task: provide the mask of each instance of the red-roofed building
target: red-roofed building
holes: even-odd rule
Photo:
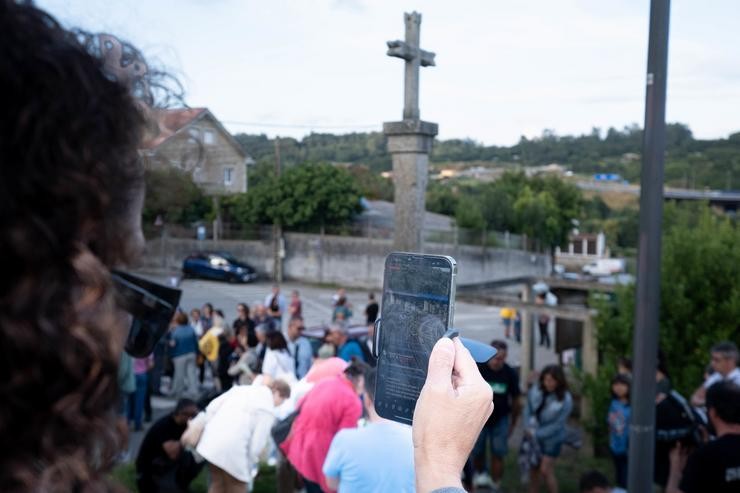
[[[247,165],[252,160],[239,144],[207,108],[184,108],[176,109],[157,110],[156,117],[159,130],[157,134],[152,133],[146,137],[141,152],[149,158],[148,165],[154,167],[170,166],[179,168],[191,174],[195,183],[210,194],[222,194],[247,192]]]

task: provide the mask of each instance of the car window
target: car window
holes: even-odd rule
[[[228,265],[228,264],[227,260],[221,257],[215,256],[211,256],[209,260],[209,262],[212,266],[219,267]]]
[[[237,259],[233,256],[228,254],[223,254],[222,257],[226,260],[233,263],[238,263]]]

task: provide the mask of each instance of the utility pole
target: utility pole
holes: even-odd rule
[[[665,136],[666,131],[665,113],[670,7],[670,0],[652,0],[650,14],[649,48],[646,81],[646,99],[642,162],[636,298],[636,307],[633,343],[634,380],[632,390],[632,416],[629,441],[628,490],[632,493],[653,493],[655,434],[655,402],[657,355],[659,331],[661,240],[664,176]]]
[[[283,278],[282,259],[283,251],[282,228],[278,221],[273,224],[273,278],[276,283],[282,282]],[[279,135],[275,137],[275,175],[278,179],[281,174],[280,140]]]

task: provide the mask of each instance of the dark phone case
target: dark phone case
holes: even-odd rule
[[[375,408],[380,417],[411,425],[416,402],[427,375],[429,355],[435,343],[447,331],[452,315],[452,303],[454,296],[455,260],[446,257],[416,254],[392,253],[386,258],[381,314],[378,330],[376,351],[378,355]],[[450,269],[449,275],[439,274],[433,281],[425,279],[423,275],[403,277],[410,288],[400,295],[397,285],[392,296],[389,291],[390,272],[389,267],[397,261],[406,261],[418,268],[426,261],[444,262]],[[437,291],[446,291],[446,301]],[[417,300],[412,294],[421,295]],[[415,259],[421,259],[417,265]]]

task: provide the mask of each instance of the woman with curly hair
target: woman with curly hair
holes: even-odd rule
[[[117,370],[130,319],[116,307],[110,269],[129,263],[144,246],[140,222],[144,193],[144,171],[137,152],[145,124],[144,106],[137,97],[151,95],[146,67],[137,51],[111,37],[66,31],[53,18],[26,2],[0,0],[0,84],[3,96],[3,115],[0,121],[0,259],[0,410],[0,491],[89,492],[110,490],[105,477],[124,440],[116,428]]]

